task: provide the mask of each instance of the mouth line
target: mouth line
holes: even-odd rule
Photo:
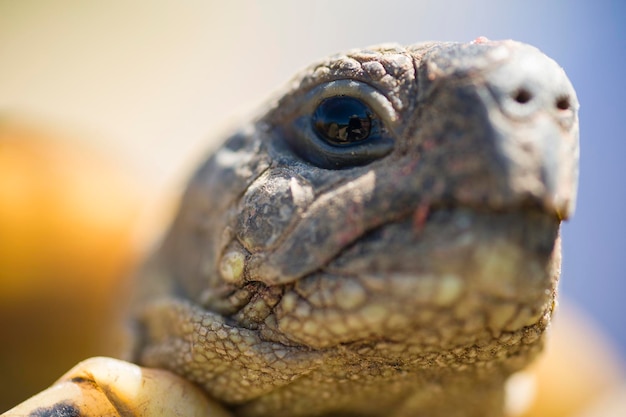
[[[360,280],[365,275],[380,275],[381,279],[399,269],[406,275],[417,277],[421,274],[433,272],[426,267],[425,272],[418,267],[423,260],[419,256],[426,257],[431,254],[421,255],[418,246],[426,244],[436,236],[431,229],[441,225],[454,229],[453,237],[458,235],[458,239],[451,239],[450,245],[458,244],[467,234],[472,235],[474,227],[480,227],[485,224],[485,218],[511,217],[515,219],[534,218],[538,217],[542,219],[539,225],[553,224],[558,229],[559,219],[542,208],[540,204],[531,202],[511,209],[502,208],[498,210],[488,207],[480,209],[461,207],[450,204],[424,204],[397,218],[387,221],[364,232],[355,240],[346,245],[326,263],[290,282],[270,285],[260,280],[246,281],[237,286],[226,283],[221,287],[208,290],[201,296],[200,304],[208,310],[222,315],[234,325],[252,329],[260,329],[268,317],[276,314],[276,310],[286,294],[293,292],[306,299],[306,295],[300,291],[303,282],[313,282],[320,277],[333,276]],[[377,247],[400,245],[397,253],[403,252],[397,265],[392,265],[377,253]],[[530,246],[547,245],[546,242],[532,243],[534,232],[522,230],[524,235],[516,244]],[[401,235],[399,243],[388,240],[396,234]],[[379,257],[371,256],[371,251]],[[357,269],[353,271],[354,264]]]

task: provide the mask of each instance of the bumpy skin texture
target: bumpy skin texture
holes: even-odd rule
[[[559,225],[574,210],[578,157],[577,97],[561,68],[534,48],[513,41],[493,42],[481,40],[469,44],[427,43],[408,47],[384,46],[333,56],[305,70],[260,118],[226,141],[196,172],[182,200],[180,210],[162,246],[141,275],[138,322],[141,333],[135,360],[146,366],[168,369],[196,383],[237,416],[498,416],[502,414],[503,384],[508,375],[526,365],[539,351],[553,311],[560,266]],[[312,115],[323,100],[335,96],[357,97],[371,109],[377,136],[348,147],[327,144],[312,121]]]

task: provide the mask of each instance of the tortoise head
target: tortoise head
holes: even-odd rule
[[[573,88],[560,66],[533,47],[510,41],[494,42],[480,40],[469,44],[427,43],[408,47],[382,46],[333,56],[306,69],[270,107],[266,113],[230,139],[202,165],[191,180],[177,216],[154,262],[167,284],[160,296],[182,299],[221,318],[233,328],[247,330],[264,342],[331,356],[394,361],[416,369],[439,359],[438,366],[465,368],[496,361],[509,369],[519,368],[535,352],[552,313],[560,265],[559,224],[574,211],[578,170],[578,103]]]

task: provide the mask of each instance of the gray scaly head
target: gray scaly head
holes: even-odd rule
[[[525,366],[539,350],[553,310],[560,267],[559,225],[573,213],[577,182],[578,148],[577,98],[561,67],[533,47],[510,41],[494,42],[482,40],[468,44],[427,43],[404,47],[389,45],[335,55],[304,70],[262,116],[230,139],[200,167],[190,182],[178,214],[162,246],[141,277],[144,292],[139,318],[143,331],[138,360],[145,365],[170,369],[203,387],[210,396],[231,407],[236,415],[255,416],[363,415],[496,416],[502,412],[503,382],[509,374]]]

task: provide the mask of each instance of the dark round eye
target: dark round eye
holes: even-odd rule
[[[348,145],[365,140],[369,137],[372,129],[372,111],[361,101],[355,98],[346,96],[335,96],[323,100],[318,106],[313,116],[312,121],[316,131],[328,142],[333,145]]]

